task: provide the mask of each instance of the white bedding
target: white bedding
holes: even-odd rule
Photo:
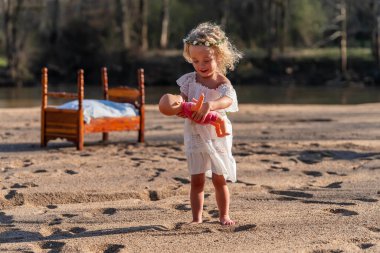
[[[119,117],[134,116],[138,116],[139,114],[138,110],[136,109],[134,105],[127,103],[119,103],[106,100],[99,100],[85,99],[84,101],[83,99],[84,119],[85,123],[89,124],[92,118]],[[64,104],[57,107],[57,108],[62,109],[78,109],[78,100],[68,102]]]

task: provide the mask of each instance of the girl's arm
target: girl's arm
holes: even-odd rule
[[[213,111],[227,108],[228,107],[233,103],[233,101],[230,97],[224,96],[216,100],[207,102],[202,104],[202,106],[199,111],[193,113],[192,118],[193,120],[202,122],[204,121],[207,114],[211,111]]]

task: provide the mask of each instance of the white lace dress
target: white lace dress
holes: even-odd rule
[[[238,103],[236,93],[231,84],[221,84],[217,89],[211,89],[201,84],[196,81],[196,72],[191,72],[180,77],[176,82],[180,87],[180,91],[188,97],[188,102],[194,98],[198,99],[203,92],[205,96],[204,102],[215,100],[223,96],[229,96],[233,101],[232,105],[225,109],[217,111],[225,118],[227,132],[231,134],[223,138],[217,137],[214,126],[209,124],[203,125],[195,123],[189,119],[185,119],[184,134],[185,151],[187,158],[189,171],[191,175],[203,173],[210,177],[212,173],[224,176],[226,180],[236,182],[236,163],[231,151],[232,147],[232,127],[231,123],[227,117],[226,112],[234,112],[238,111]]]

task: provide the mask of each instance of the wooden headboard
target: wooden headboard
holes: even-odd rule
[[[136,105],[134,106],[141,107],[145,103],[144,88],[144,73],[143,69],[138,69],[138,89],[127,86],[121,86],[112,88],[108,88],[108,79],[107,68],[103,67],[101,72],[102,79],[103,91],[104,99],[116,102],[131,103]]]

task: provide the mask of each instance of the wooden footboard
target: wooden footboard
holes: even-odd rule
[[[63,138],[68,140],[74,142],[79,150],[83,149],[84,131],[83,106],[84,80],[84,70],[79,70],[77,76],[78,94],[62,92],[48,92],[48,72],[47,68],[42,68],[42,95],[41,118],[41,146],[45,147],[48,141],[59,138]],[[59,109],[55,107],[48,107],[48,97],[55,97],[69,99],[78,99],[78,110],[63,109]]]
[[[108,83],[107,68],[102,68],[102,78],[104,99],[111,100],[117,102],[124,102],[131,103],[139,110],[139,115],[131,117],[111,118],[91,119],[90,124],[84,124],[83,109],[84,85],[84,74],[83,70],[79,70],[77,79],[78,93],[52,92],[48,92],[48,72],[47,68],[43,68],[41,81],[42,85],[41,127],[41,146],[45,147],[49,140],[60,138],[66,139],[75,143],[78,149],[82,151],[84,144],[84,133],[103,133],[103,140],[108,140],[108,132],[115,131],[138,131],[138,142],[144,142],[145,109],[144,111],[145,100],[144,79],[144,73],[143,69],[138,69],[138,89],[131,88],[126,86],[108,89]],[[78,99],[78,110],[63,109],[59,109],[55,107],[48,106],[48,97],[56,97],[70,99]]]
[[[45,138],[46,144],[49,140],[53,140],[59,138],[63,138],[73,142],[78,146],[80,146],[83,134],[83,124],[79,123],[83,120],[83,113],[76,110],[63,109],[51,108],[46,108],[45,113]]]

